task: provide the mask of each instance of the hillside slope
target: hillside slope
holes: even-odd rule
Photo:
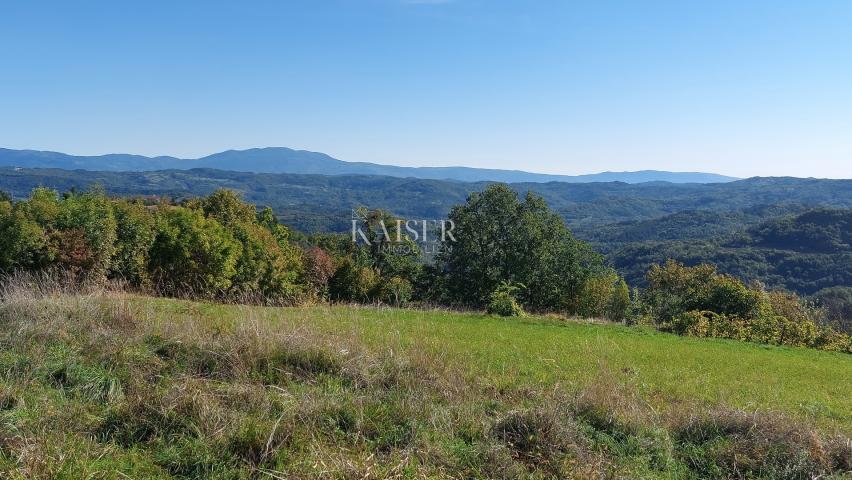
[[[52,289],[37,292],[6,287],[0,302],[0,475],[14,479],[117,477],[146,478],[271,478],[392,477],[403,471],[408,478],[464,477],[535,478],[701,478],[743,475],[764,478],[808,478],[852,469],[848,436],[852,428],[852,385],[841,380],[852,376],[852,357],[843,354],[676,337],[638,328],[565,322],[543,317],[507,320],[482,315],[354,307],[266,308],[218,305],[112,294],[75,294]]]
[[[690,264],[713,263],[722,271],[746,279],[757,279],[772,287],[782,287],[808,296],[824,288],[852,285],[852,209],[804,209],[794,206],[787,213],[777,207],[725,213],[703,212],[679,214],[642,222],[631,222],[603,227],[592,240],[604,251],[623,275],[635,285],[642,285],[648,268],[669,258]]]

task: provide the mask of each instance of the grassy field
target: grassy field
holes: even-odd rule
[[[682,338],[640,328],[538,317],[504,319],[473,313],[403,310],[352,306],[275,308],[222,305],[109,293],[80,294],[8,289],[0,301],[0,478],[780,478],[845,477],[852,468],[852,356],[802,349],[769,347],[728,341]]]
[[[852,433],[852,355],[799,348],[776,347],[726,340],[681,337],[644,328],[576,321],[565,321],[547,317],[501,318],[482,314],[348,306],[284,308],[267,308],[206,304],[147,298],[135,301],[140,312],[159,323],[194,321],[203,323],[214,329],[232,329],[247,318],[261,319],[288,330],[308,329],[315,333],[340,339],[356,337],[372,349],[403,352],[424,352],[461,367],[468,381],[513,389],[557,387],[580,391],[603,378],[636,388],[654,408],[683,408],[683,404],[720,405],[749,410],[770,409],[809,419],[823,427]]]

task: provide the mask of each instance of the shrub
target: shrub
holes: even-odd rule
[[[373,299],[379,280],[379,275],[377,271],[371,267],[359,265],[350,257],[345,257],[330,280],[329,285],[332,300],[348,302],[355,301],[369,301]]]
[[[112,257],[115,250],[116,232],[116,222],[113,213],[112,204],[101,190],[93,190],[80,194],[69,194],[60,202],[54,225],[59,234],[60,266],[81,267],[72,262],[83,262],[81,272],[90,280],[103,280],[109,271]],[[68,240],[64,244],[61,240]],[[67,259],[69,263],[62,263]]]
[[[235,265],[235,273],[229,293],[232,298],[248,300],[259,303],[294,303],[300,295],[301,288],[297,283],[300,275],[301,263],[299,258],[284,251],[271,233],[260,225],[241,221],[230,225],[230,229],[241,246],[240,252]]]
[[[510,284],[504,282],[491,294],[487,308],[487,313],[502,316],[523,316],[524,312],[522,308],[515,297],[516,293],[522,289],[523,285]]]
[[[846,351],[850,340],[849,336],[837,333],[827,327],[819,327],[816,322],[819,313],[801,301],[794,293],[781,291],[765,292],[760,284],[749,287],[734,277],[717,274],[712,266],[686,267],[670,260],[665,266],[655,266],[649,273],[650,286],[642,297],[650,309],[658,327],[684,335],[727,338],[767,344],[822,348],[831,350]]]
[[[207,297],[217,296],[228,290],[237,271],[236,264],[242,252],[241,244],[216,220],[205,218],[201,212],[181,207],[162,207],[158,213],[155,239],[151,249],[149,269],[152,277],[161,291],[170,294],[194,294]]]
[[[623,278],[619,278],[612,291],[608,306],[607,319],[614,321],[618,321],[627,320],[631,306],[631,300],[629,288],[627,284]]]
[[[413,291],[413,285],[406,279],[395,276],[387,280],[382,281],[379,287],[379,299],[383,302],[399,307],[407,303],[411,298]]]
[[[153,213],[142,204],[123,200],[115,201],[113,206],[116,222],[116,243],[110,268],[110,276],[114,278],[120,278],[136,286],[148,286],[150,282],[148,271],[149,252],[155,237],[154,225],[155,221]]]
[[[322,298],[328,294],[328,284],[336,269],[334,260],[321,247],[311,247],[306,250],[302,256],[303,264],[303,275],[309,287],[315,296]]]

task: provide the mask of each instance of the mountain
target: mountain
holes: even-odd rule
[[[595,182],[622,182],[631,184],[649,182],[692,183],[719,183],[733,181],[737,178],[717,174],[696,172],[675,172],[648,170],[629,172],[607,172],[574,176],[543,174],[514,170],[487,169],[467,167],[407,167],[361,162],[346,162],[321,153],[277,147],[243,150],[230,150],[195,159],[182,159],[168,156],[150,157],[126,154],[114,154],[95,156],[75,156],[62,153],[45,151],[0,149],[0,165],[23,168],[54,168],[70,170],[79,169],[94,171],[147,171],[202,168],[259,173],[280,173],[334,175],[377,175],[395,177],[471,182],[486,181],[543,183],[548,182],[584,183]]]

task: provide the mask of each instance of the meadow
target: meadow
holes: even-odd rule
[[[439,357],[461,369],[465,381],[517,389],[563,388],[580,392],[604,378],[636,389],[644,400],[656,409],[681,408],[685,405],[708,406],[720,405],[749,410],[772,409],[852,434],[852,382],[842,380],[852,378],[852,355],[806,349],[760,345],[730,340],[682,337],[643,327],[628,327],[604,321],[562,318],[555,316],[530,316],[519,319],[443,310],[413,310],[352,305],[278,308],[211,304],[142,297],[132,303],[159,326],[173,322],[205,325],[214,330],[233,330],[248,317],[287,331],[309,330],[338,343],[354,337],[373,350]]]
[[[852,357],[846,354],[683,337],[596,321],[533,316],[506,319],[477,313],[325,305],[282,308],[213,304],[104,291],[81,292],[30,285],[5,288],[0,306],[0,476],[7,478],[778,478],[845,478],[852,462],[852,385]]]

